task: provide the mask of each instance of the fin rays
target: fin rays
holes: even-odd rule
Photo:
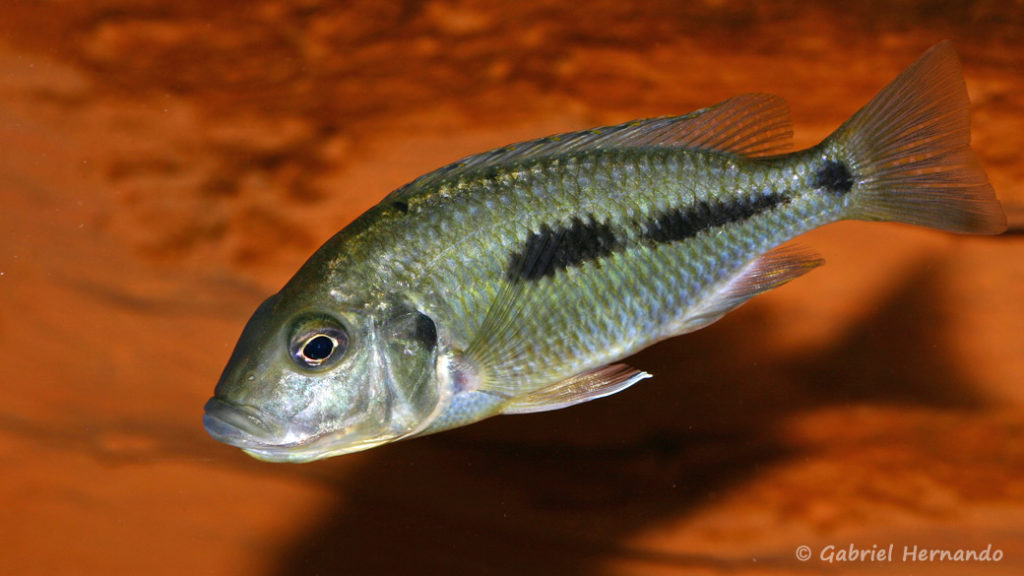
[[[682,116],[653,118],[604,127],[550,136],[508,146],[468,157],[423,176],[392,193],[384,202],[398,202],[428,187],[473,173],[556,155],[611,148],[636,148],[661,147],[711,150],[752,157],[780,154],[791,150],[792,130],[788,106],[782,98],[772,95],[755,93],[736,96],[713,106]]]
[[[1006,228],[1005,216],[991,186],[970,145],[970,104],[960,65],[951,43],[945,41],[932,48],[911,65],[823,143],[824,148],[836,143],[854,157],[854,172],[859,178],[857,198],[850,216],[867,220],[890,220],[961,233],[997,234]]]

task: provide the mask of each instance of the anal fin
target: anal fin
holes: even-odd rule
[[[682,334],[691,332],[704,327],[716,321],[757,294],[773,289],[809,272],[824,263],[824,258],[809,249],[785,245],[760,255],[746,266],[741,272],[726,283],[714,294],[703,303],[684,317],[674,334]]]
[[[641,380],[650,377],[649,373],[637,370],[625,364],[615,364],[581,373],[513,400],[501,413],[506,414],[522,414],[555,410],[607,396],[620,392]]]

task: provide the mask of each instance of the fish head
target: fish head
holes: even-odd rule
[[[257,459],[279,462],[305,462],[366,449],[415,434],[427,427],[440,411],[444,397],[437,379],[437,329],[432,319],[409,304],[387,299],[370,306],[345,307],[330,298],[288,298],[278,294],[265,301],[249,320],[205,409],[204,426],[213,438],[240,448]],[[295,300],[307,303],[299,306],[292,304]]]

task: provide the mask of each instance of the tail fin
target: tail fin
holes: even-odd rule
[[[834,146],[850,160],[857,182],[848,216],[855,219],[895,221],[962,233],[997,234],[1006,229],[1005,215],[982,168],[970,147],[970,104],[958,59],[950,42],[945,41],[933,47],[902,73],[825,141],[824,146]]]

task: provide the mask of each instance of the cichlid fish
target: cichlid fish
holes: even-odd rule
[[[933,47],[820,145],[790,153],[791,130],[787,107],[780,98],[762,94],[742,95],[685,116],[651,119],[534,140],[473,156],[428,174],[395,191],[323,245],[279,292],[265,301],[250,319],[205,409],[204,426],[213,437],[263,460],[300,462],[325,458],[464,425],[498,414],[518,414],[561,408],[619,392],[650,374],[616,362],[656,342],[709,325],[756,294],[780,286],[823,263],[814,253],[779,247],[802,232],[843,219],[901,222],[961,233],[996,234],[1005,229],[1005,215],[969,145],[969,101],[957,56],[948,41]]]

